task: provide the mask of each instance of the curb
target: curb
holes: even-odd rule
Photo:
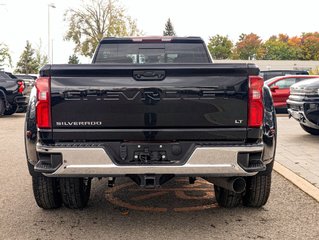
[[[318,202],[319,202],[319,189],[306,180],[296,174],[290,170],[279,163],[275,161],[274,166],[274,170],[292,183],[299,188],[304,192],[310,196]]]

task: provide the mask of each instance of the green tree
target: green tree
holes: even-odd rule
[[[236,59],[242,59],[246,60],[251,59],[259,59],[263,57],[263,52],[261,47],[262,45],[262,41],[259,36],[253,33],[249,33],[251,34],[241,34],[235,48],[233,58]]]
[[[43,53],[42,48],[42,42],[40,38],[40,43],[38,44],[36,49],[35,50],[35,55],[36,61],[38,65],[38,70],[43,66],[47,64],[48,64],[49,60],[48,62],[48,57],[47,55]]]
[[[76,54],[72,54],[74,55],[69,56],[69,59],[68,64],[79,64],[79,59]]]
[[[217,34],[209,39],[208,48],[211,54],[214,59],[229,59],[232,55],[233,44],[231,40],[227,37],[229,36],[222,36]]]
[[[139,35],[140,33],[137,27],[136,21],[126,14],[126,10],[120,5],[118,0],[92,0],[86,4],[83,0],[81,6],[76,9],[71,8],[65,12],[65,20],[68,24],[68,29],[65,36],[65,39],[75,42],[75,52],[88,57],[92,57],[94,51],[100,40],[104,37],[109,37],[113,36],[115,37]]]
[[[2,43],[0,43],[0,69],[2,66],[6,66],[11,67],[12,65],[12,61],[8,46],[6,44]]]
[[[33,73],[37,73],[39,69],[39,64],[35,56],[35,49],[33,49],[31,43],[28,41],[27,40],[25,48],[22,54],[21,55],[19,60],[17,64],[17,68],[16,68],[15,72],[20,73],[28,74]]]
[[[176,36],[176,33],[173,26],[172,22],[171,22],[170,18],[169,18],[166,23],[165,26],[165,30],[163,32],[163,36]]]

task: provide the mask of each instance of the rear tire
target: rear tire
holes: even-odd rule
[[[63,203],[67,208],[74,209],[81,209],[87,206],[88,201],[90,196],[91,183],[91,179],[85,178],[61,178],[60,181],[61,194]]]
[[[3,99],[1,97],[0,100],[0,116],[4,115],[5,109],[5,103]]]
[[[241,198],[242,200],[241,194],[239,194],[221,187],[214,185],[215,195],[216,200],[219,206],[227,208],[232,208],[237,207],[241,202]]]
[[[22,106],[24,107],[18,107],[16,113],[26,113],[27,111],[27,106]]]
[[[300,124],[301,128],[308,133],[312,135],[319,135],[319,129],[317,129],[311,128],[302,124]]]
[[[271,188],[271,171],[265,173],[254,175],[256,176],[249,177],[245,180],[247,185],[245,194],[243,198],[243,202],[244,206],[257,208],[261,207],[266,204],[267,201],[269,197]]]
[[[32,177],[32,182],[34,197],[38,206],[41,208],[46,209],[54,209],[58,208],[62,205],[62,201],[60,193],[59,185],[58,180],[57,178],[52,178],[46,177],[41,174],[37,174],[33,176]]]
[[[15,113],[16,113],[16,112],[18,108],[18,106],[16,105],[10,105],[9,109],[7,109],[4,113],[4,115],[11,115]]]

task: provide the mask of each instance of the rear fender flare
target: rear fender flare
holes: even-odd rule
[[[276,147],[277,141],[277,123],[275,107],[274,106],[272,97],[271,92],[268,86],[264,85],[263,94],[264,109],[263,138],[263,142],[265,147],[264,149],[263,160],[265,161],[269,161],[274,160],[275,156]]]
[[[0,99],[1,97],[4,101],[6,110],[9,106],[8,105],[8,103],[5,91],[4,92],[1,88],[0,90]]]
[[[36,110],[35,112],[37,102],[36,93],[34,90],[32,90],[30,96],[25,119],[24,133],[25,147],[26,157],[28,162],[29,170],[31,176],[34,172],[30,170],[38,161],[38,158],[36,150],[36,146],[38,139],[37,133],[36,118]]]

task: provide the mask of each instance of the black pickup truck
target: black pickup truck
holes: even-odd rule
[[[86,206],[90,195],[91,179],[95,177],[107,177],[112,186],[116,177],[128,177],[142,187],[149,188],[156,188],[176,176],[189,177],[192,184],[199,176],[213,183],[218,204],[225,207],[234,207],[242,203],[246,206],[260,207],[266,203],[270,192],[271,178],[276,142],[276,119],[270,91],[259,76],[259,69],[253,64],[213,64],[202,38],[193,37],[137,37],[135,38],[106,38],[101,41],[96,51],[92,64],[82,65],[46,65],[42,69],[31,94],[26,119],[25,129],[27,162],[33,181],[34,196],[39,207],[46,209],[57,208],[63,204],[69,208],[82,208]]]
[[[28,97],[26,97],[23,93],[25,89],[25,85],[23,80],[16,78],[15,76],[8,72],[0,71],[0,117],[3,115],[11,115],[15,113],[19,107],[23,108],[27,106],[28,102]]]

